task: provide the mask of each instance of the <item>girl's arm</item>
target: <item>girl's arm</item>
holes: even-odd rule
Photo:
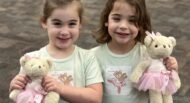
[[[67,86],[63,86],[63,88],[60,88],[60,95],[64,97],[62,98],[69,101],[69,102],[76,103],[101,103],[102,97],[102,85],[101,83],[97,83],[97,84],[90,85],[85,88],[76,88]]]
[[[102,83],[98,83],[90,85],[89,85],[86,87],[75,87],[64,85],[64,84],[59,82],[52,77],[48,76],[46,76],[45,78],[44,76],[43,84],[42,84],[45,89],[47,92],[50,91],[54,91],[60,94],[61,98],[69,102],[76,103],[101,103],[102,99]]]

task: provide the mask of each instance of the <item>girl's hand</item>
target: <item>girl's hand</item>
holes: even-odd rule
[[[174,70],[178,71],[178,64],[176,58],[170,56],[170,57],[165,58],[164,61],[165,64],[167,69],[170,70],[174,69]]]
[[[58,80],[51,76],[48,75],[44,77],[42,83],[42,85],[46,92],[53,91],[59,93],[60,88],[61,90],[61,84],[62,86],[61,82],[58,81]]]
[[[12,91],[14,89],[24,89],[27,83],[31,81],[30,80],[26,75],[22,74],[19,74],[15,76],[10,83],[10,86],[9,91]]]

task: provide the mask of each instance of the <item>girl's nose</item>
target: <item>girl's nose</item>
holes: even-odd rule
[[[67,35],[69,33],[67,31],[63,30],[59,33],[62,35]]]
[[[66,35],[70,32],[69,31],[67,27],[62,27],[64,28],[61,28],[60,34],[65,35]]]
[[[128,23],[127,22],[123,22],[120,24],[120,28],[123,30],[128,29]]]

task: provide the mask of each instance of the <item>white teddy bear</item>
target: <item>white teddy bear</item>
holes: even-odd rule
[[[138,64],[132,73],[130,77],[130,80],[134,83],[136,83],[136,87],[140,90],[146,91],[149,90],[150,103],[173,103],[172,94],[173,94],[180,88],[181,84],[178,74],[175,70],[167,70],[163,62],[163,59],[171,55],[173,48],[176,44],[176,41],[174,37],[168,37],[164,36],[159,33],[153,34],[155,33],[152,33],[146,32],[147,36],[145,38],[144,43],[147,49],[147,51],[150,57],[149,59],[143,60]]]
[[[24,90],[15,90],[11,91],[10,96],[9,94],[10,99],[14,100],[17,103],[58,103],[59,99],[59,94],[55,92],[45,92],[41,85],[42,80],[43,76],[47,74],[50,70],[52,65],[52,63],[50,60],[43,58],[30,57],[25,55],[26,56],[21,57],[20,62],[22,69],[21,68],[21,73],[26,74],[31,80],[31,82],[27,84]]]

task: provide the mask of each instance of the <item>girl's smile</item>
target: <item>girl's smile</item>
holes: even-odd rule
[[[68,42],[71,38],[58,37],[56,38],[62,43]]]
[[[57,38],[59,41],[64,43],[65,42],[69,41],[71,38],[70,36],[66,35],[59,35]]]
[[[115,32],[115,34],[117,34],[119,36],[126,37],[124,36],[129,36],[130,34],[129,33],[121,32]]]

